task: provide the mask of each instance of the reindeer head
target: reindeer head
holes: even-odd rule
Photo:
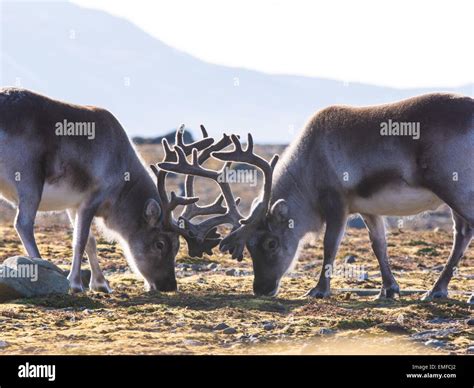
[[[215,152],[211,154],[217,159],[228,162],[239,162],[254,165],[262,171],[264,176],[263,194],[254,203],[249,217],[241,220],[238,225],[234,225],[232,232],[221,241],[220,246],[221,251],[230,251],[232,257],[242,261],[244,248],[246,246],[252,258],[254,273],[254,293],[258,295],[267,295],[274,296],[278,291],[281,278],[288,271],[296,254],[299,242],[289,227],[289,209],[285,200],[279,199],[271,205],[272,175],[279,156],[275,154],[270,163],[253,152],[253,138],[249,133],[246,151],[243,149],[236,135],[231,137],[234,145],[234,150],[227,152]]]

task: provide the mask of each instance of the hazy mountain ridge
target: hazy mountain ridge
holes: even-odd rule
[[[0,85],[11,85],[20,82],[20,86],[30,88],[53,97],[77,103],[104,106],[116,115],[130,135],[152,137],[164,134],[182,122],[193,129],[203,122],[212,134],[222,131],[253,132],[257,141],[268,143],[288,143],[315,110],[329,105],[341,103],[360,105],[387,102],[426,92],[433,89],[410,89],[404,90],[353,83],[345,84],[339,81],[290,75],[272,75],[250,70],[209,64],[168,46],[144,32],[130,22],[100,11],[85,9],[69,3],[8,3],[1,5],[1,50]],[[455,89],[442,88],[465,94],[472,94],[474,84]]]

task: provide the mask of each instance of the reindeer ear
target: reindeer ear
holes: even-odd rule
[[[153,199],[148,199],[145,205],[144,212],[144,216],[146,221],[150,227],[154,227],[158,225],[162,211],[160,206],[157,201]]]
[[[278,223],[287,223],[289,219],[289,208],[287,202],[283,199],[278,199],[272,206],[270,210],[270,215],[273,221],[277,222]]]

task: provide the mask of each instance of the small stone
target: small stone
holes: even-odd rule
[[[467,325],[472,326],[474,326],[474,318],[470,318],[472,319],[469,319],[466,321]]]
[[[266,331],[270,331],[274,330],[276,326],[272,323],[270,322],[263,324],[263,329]]]
[[[189,346],[200,346],[204,344],[200,341],[194,340],[184,340],[183,343],[184,345]]]
[[[199,272],[203,270],[203,269],[202,265],[198,264],[194,264],[190,266],[192,271]]]
[[[218,268],[219,265],[216,263],[212,263],[208,264],[207,268],[210,270],[214,270]]]
[[[403,314],[399,314],[396,320],[396,321],[399,325],[403,325],[404,323],[404,316]]]
[[[230,327],[225,323],[223,322],[221,323],[220,323],[213,327],[214,332],[215,331],[219,331],[224,330]]]
[[[225,272],[225,275],[230,276],[237,276],[239,275],[239,271],[236,269],[230,269]]]
[[[431,346],[437,348],[442,348],[446,346],[446,343],[443,341],[435,339],[431,339],[423,343],[427,346]]]
[[[353,255],[349,255],[344,258],[345,265],[346,264],[351,264],[356,262],[356,257]]]
[[[335,331],[331,329],[327,328],[322,328],[319,330],[319,334],[322,335],[330,335],[334,334]]]
[[[474,354],[474,346],[469,346],[467,349],[467,353],[470,354]]]
[[[236,328],[228,327],[222,331],[224,335],[225,334],[236,334],[237,332]]]
[[[2,340],[0,342],[0,348],[5,348],[11,345],[7,342]]]

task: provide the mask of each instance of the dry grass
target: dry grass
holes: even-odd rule
[[[321,263],[322,252],[320,242],[305,249],[300,261],[292,275],[284,279],[279,298],[255,298],[251,292],[252,279],[250,259],[238,264],[222,254],[198,260],[188,258],[183,248],[180,252],[177,261],[180,292],[174,293],[145,293],[141,281],[130,272],[118,246],[100,240],[99,251],[101,264],[115,292],[109,296],[88,292],[83,295],[57,296],[19,300],[0,306],[0,339],[9,344],[0,351],[5,354],[249,354],[276,353],[359,354],[417,354],[447,352],[464,354],[474,341],[473,329],[465,323],[472,313],[465,296],[454,294],[450,300],[432,303],[421,302],[418,295],[406,296],[397,301],[376,301],[371,297],[360,297],[353,294],[336,294],[328,300],[307,300],[301,296],[313,285]],[[431,268],[444,264],[451,244],[451,236],[445,232],[417,232],[393,233],[390,239],[392,263],[401,288],[429,289],[440,272]],[[335,277],[333,287],[379,288],[380,282],[376,261],[371,252],[365,231],[349,230],[338,256],[339,263],[348,254],[356,255],[359,266],[363,263],[370,277],[366,282]],[[71,233],[63,226],[41,227],[36,233],[40,248],[46,257],[61,267],[68,268],[71,255]],[[458,275],[451,281],[451,291],[469,291],[473,289],[474,258],[471,253],[463,261]],[[1,226],[0,261],[22,252],[19,241],[11,226]],[[441,330],[433,336],[448,344],[440,351],[425,345],[412,339],[411,335],[429,330]],[[214,326],[222,322],[235,329],[234,335],[213,330]],[[228,269],[239,269],[244,276],[227,276]],[[321,329],[332,329],[334,334],[321,334]],[[210,263],[218,264],[217,269],[207,270]]]

